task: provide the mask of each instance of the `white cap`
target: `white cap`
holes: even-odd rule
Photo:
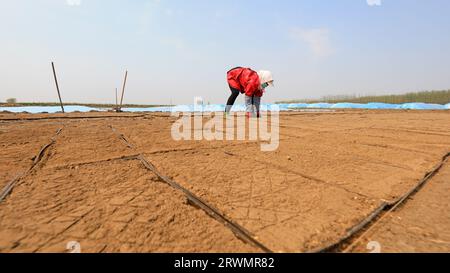
[[[269,71],[264,70],[260,70],[258,73],[258,74],[261,84],[268,83],[269,83],[269,85],[273,87],[274,86],[273,81],[273,77],[271,72]]]

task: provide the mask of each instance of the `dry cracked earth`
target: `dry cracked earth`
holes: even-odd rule
[[[450,111],[362,111],[292,112],[280,114],[280,140],[278,149],[271,152],[261,152],[261,140],[174,141],[171,135],[171,128],[176,119],[165,114],[85,113],[59,114],[22,114],[0,113],[0,190],[5,193],[0,205],[0,252],[68,252],[68,242],[79,242],[82,252],[310,252],[333,249],[368,253],[367,242],[377,241],[385,252],[450,252],[450,164],[447,160],[426,183],[394,210],[389,209],[422,181],[425,175],[441,164],[450,151]],[[351,231],[378,210],[380,214],[359,232],[349,237]],[[204,203],[207,209],[196,204],[196,200]],[[347,237],[345,244],[335,245]]]

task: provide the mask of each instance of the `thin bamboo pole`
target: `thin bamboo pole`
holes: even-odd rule
[[[54,63],[52,61],[51,65],[52,63],[52,68],[55,82],[56,86],[59,99],[61,107],[63,113],[65,113],[64,109],[63,104],[60,93],[58,82],[55,69]]]
[[[123,100],[125,89],[126,84],[127,80],[128,71],[126,70],[123,84],[121,97],[119,109],[120,111],[122,108]]]

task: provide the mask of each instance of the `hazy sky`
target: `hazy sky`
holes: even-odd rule
[[[444,0],[179,0],[0,0],[0,102],[12,96],[21,101],[57,101],[50,62],[55,61],[64,102],[114,103],[114,87],[120,87],[125,69],[129,69],[129,75],[125,102],[151,104],[192,103],[195,96],[202,96],[206,102],[224,103],[229,94],[225,72],[234,66],[247,66],[256,70],[265,69],[273,71],[276,87],[268,90],[263,102],[299,98],[316,98],[324,95],[347,94],[375,94],[421,90],[450,88],[450,1]]]

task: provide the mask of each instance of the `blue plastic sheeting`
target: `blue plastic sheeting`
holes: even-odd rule
[[[334,104],[324,103],[316,103],[312,104],[308,104],[306,107],[307,108],[314,108],[327,109],[332,107],[333,105]]]
[[[300,103],[298,104],[289,104],[287,108],[289,109],[302,108],[307,108],[330,109],[328,108],[335,109],[401,109],[424,110],[439,110],[450,109],[448,105],[431,104],[421,103],[412,103],[398,104],[376,103],[359,104],[357,103],[338,103],[334,104],[324,103],[304,104]]]
[[[209,105],[180,105],[169,107],[163,107],[141,108],[123,108],[122,111],[133,112],[190,112],[223,112],[225,108],[225,105],[219,104],[211,104]],[[233,106],[231,111],[235,112],[239,112],[246,111],[246,105],[238,104]],[[276,104],[261,104],[261,108],[263,111]]]
[[[391,104],[379,103],[369,103],[365,104],[351,103],[338,103],[334,104],[326,103],[316,103],[312,104],[300,103],[293,103],[291,104],[262,104],[261,108],[263,111],[268,109],[273,110],[287,111],[304,108],[329,109],[401,109],[424,110],[443,110],[450,109],[450,103],[445,105],[420,103]],[[218,104],[213,104],[204,106],[192,105],[179,105],[171,107],[160,107],[138,108],[125,108],[122,110],[129,112],[203,112],[219,112],[224,111],[226,105]],[[7,111],[17,113],[23,112],[34,113],[53,113],[60,112],[61,108],[58,106],[27,106],[25,107],[0,107],[0,111]],[[63,107],[67,113],[78,112],[101,111],[105,111],[108,109],[102,108],[93,108],[84,106],[68,105]],[[241,104],[233,105],[232,111],[237,112],[245,111],[246,109],[245,105]]]
[[[27,112],[28,113],[54,113],[61,112],[61,107],[59,106],[25,106],[23,107],[0,107],[0,111],[7,111],[15,113]],[[64,106],[64,110],[69,113],[72,112],[81,112],[98,111],[102,111],[102,109],[83,106],[71,105],[66,105],[68,106]]]
[[[365,109],[369,106],[364,104],[348,103],[337,103],[333,105],[329,108],[340,109]]]
[[[332,104],[331,108],[338,109],[397,109],[398,105],[393,104],[377,103],[360,104],[356,103],[337,103],[333,105]]]
[[[367,105],[367,109],[398,109],[399,105],[397,104],[378,103],[377,103],[368,103]]]
[[[444,105],[435,104],[417,103],[408,103],[400,105],[398,109],[406,109],[423,110],[442,110],[446,109]]]
[[[331,109],[403,109],[426,110],[439,110],[450,109],[450,104],[444,105],[435,104],[417,103],[396,104],[376,103],[359,104],[355,103],[338,103],[334,104],[326,103],[316,103],[312,104],[300,103],[293,103],[289,104],[261,104],[261,110],[269,109],[272,107],[278,107],[282,111],[286,111],[304,108]],[[171,107],[134,108],[124,108],[123,111],[136,112],[169,112],[173,111],[178,112],[217,112],[224,111],[226,105],[220,104],[213,104],[209,105],[200,106],[188,105],[179,105]],[[241,104],[233,105],[232,111],[238,112],[245,111],[246,109],[245,105]]]

